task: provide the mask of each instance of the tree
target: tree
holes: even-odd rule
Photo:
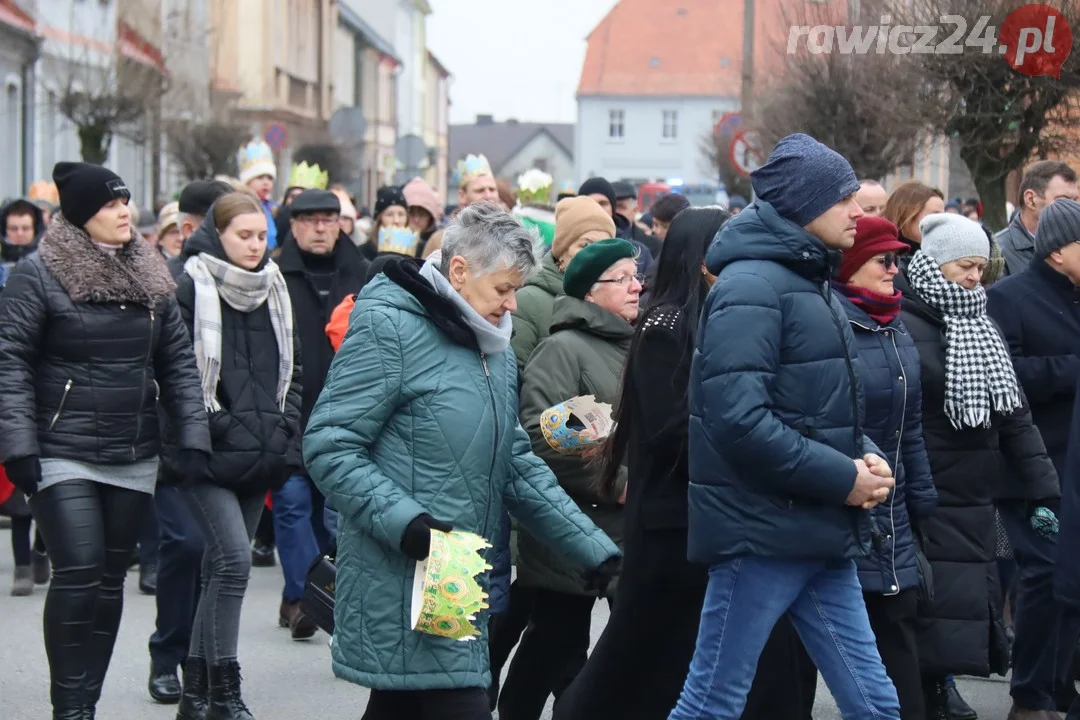
[[[750,123],[760,133],[765,154],[783,137],[794,132],[804,132],[828,145],[846,157],[859,177],[879,179],[900,166],[909,164],[929,125],[923,111],[929,93],[923,80],[904,58],[883,54],[844,54],[831,47],[834,28],[848,24],[847,9],[835,5],[800,5],[796,12],[783,12],[789,26],[828,27],[828,37],[808,37],[806,42],[791,49],[789,38],[776,39],[777,52],[787,59],[784,69],[756,93]],[[828,51],[816,52],[823,44]]]
[[[348,186],[357,178],[357,155],[356,151],[333,141],[327,142],[306,144],[299,147],[294,151],[292,159],[294,163],[306,162],[310,164],[317,164],[322,170],[327,172],[331,183],[341,183]]]
[[[236,161],[237,151],[251,139],[251,126],[235,121],[227,110],[220,110],[207,119],[194,118],[173,120],[166,123],[165,130],[169,154],[179,166],[185,178],[190,181],[221,175],[236,176],[238,172]]]
[[[1056,57],[1069,52],[1058,78],[1051,75],[1029,76],[1014,69],[1009,61],[1016,53],[1015,39],[1001,33],[1007,16],[1023,4],[1014,0],[988,0],[978,3],[976,17],[968,0],[914,0],[910,9],[894,14],[894,23],[942,27],[928,45],[938,52],[907,55],[908,61],[936,92],[934,102],[925,107],[928,124],[936,131],[959,145],[960,155],[968,167],[983,204],[985,223],[995,229],[1005,226],[1005,181],[1010,172],[1035,159],[1077,150],[1077,105],[1080,87],[1080,0],[1059,0],[1053,3],[1065,20],[1057,19],[1056,41],[1047,40],[1048,45],[1057,44]],[[957,34],[960,53],[944,52],[951,49],[946,40],[955,30],[964,30]],[[1064,23],[1073,29],[1071,48],[1064,45]],[[949,14],[965,20],[964,28],[940,19]],[[1000,54],[1000,47],[1014,42],[1011,53]],[[988,22],[977,19],[986,15]]]

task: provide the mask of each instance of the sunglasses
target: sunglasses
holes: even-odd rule
[[[882,255],[874,257],[873,260],[884,267],[886,269],[893,267],[898,267],[899,254],[895,252],[889,252]]]

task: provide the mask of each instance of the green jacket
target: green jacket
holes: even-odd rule
[[[575,396],[594,395],[598,401],[614,405],[617,399],[621,374],[633,335],[633,327],[620,317],[594,304],[563,295],[555,299],[551,334],[534,352],[524,373],[521,401],[521,424],[529,434],[534,452],[552,469],[560,485],[587,515],[617,543],[621,543],[623,506],[617,502],[625,480],[621,482],[612,497],[599,497],[596,486],[597,469],[580,457],[560,454],[549,447],[540,429],[541,412]],[[518,577],[523,585],[574,594],[586,594],[584,576],[554,548],[542,542],[525,528],[518,533]]]
[[[540,269],[516,295],[517,309],[513,314],[513,334],[511,345],[516,355],[519,373],[523,373],[532,354],[541,342],[549,336],[555,298],[563,294],[563,274],[558,268],[552,255],[549,251],[542,259]]]
[[[415,563],[399,550],[406,526],[422,512],[495,542],[504,505],[528,529],[577,566],[592,568],[618,553],[617,547],[566,496],[545,464],[531,452],[528,437],[517,421],[516,364],[510,352],[484,357],[473,346],[453,342],[445,329],[450,316],[434,317],[415,293],[435,295],[429,284],[415,275],[421,290],[408,289],[381,273],[359,294],[343,344],[334,360],[304,437],[305,462],[312,479],[340,514],[333,665],[336,676],[374,689],[405,690],[487,687],[490,683],[486,611],[476,621],[483,634],[476,642],[460,642],[411,630],[410,607]],[[486,590],[490,579],[486,573],[479,578]]]

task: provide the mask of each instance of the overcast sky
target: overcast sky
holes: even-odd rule
[[[473,123],[477,114],[493,114],[498,121],[513,117],[522,121],[576,122],[575,95],[586,47],[585,37],[615,4],[616,0],[473,0],[429,0],[433,11],[427,20],[428,47],[453,75],[450,88],[450,123]]]

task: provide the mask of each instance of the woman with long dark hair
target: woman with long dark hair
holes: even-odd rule
[[[703,266],[706,249],[729,215],[719,208],[692,208],[681,211],[672,221],[659,259],[649,304],[639,319],[624,372],[615,418],[618,423],[601,456],[600,495],[612,493],[623,464],[628,473],[625,515],[625,555],[616,604],[604,632],[585,667],[557,704],[555,718],[565,720],[610,717],[663,720],[677,702],[693,653],[708,577],[706,568],[687,561],[688,414],[687,400],[690,366],[701,307],[714,279]],[[743,718],[810,718],[817,675],[790,624],[782,618],[763,652]]]

